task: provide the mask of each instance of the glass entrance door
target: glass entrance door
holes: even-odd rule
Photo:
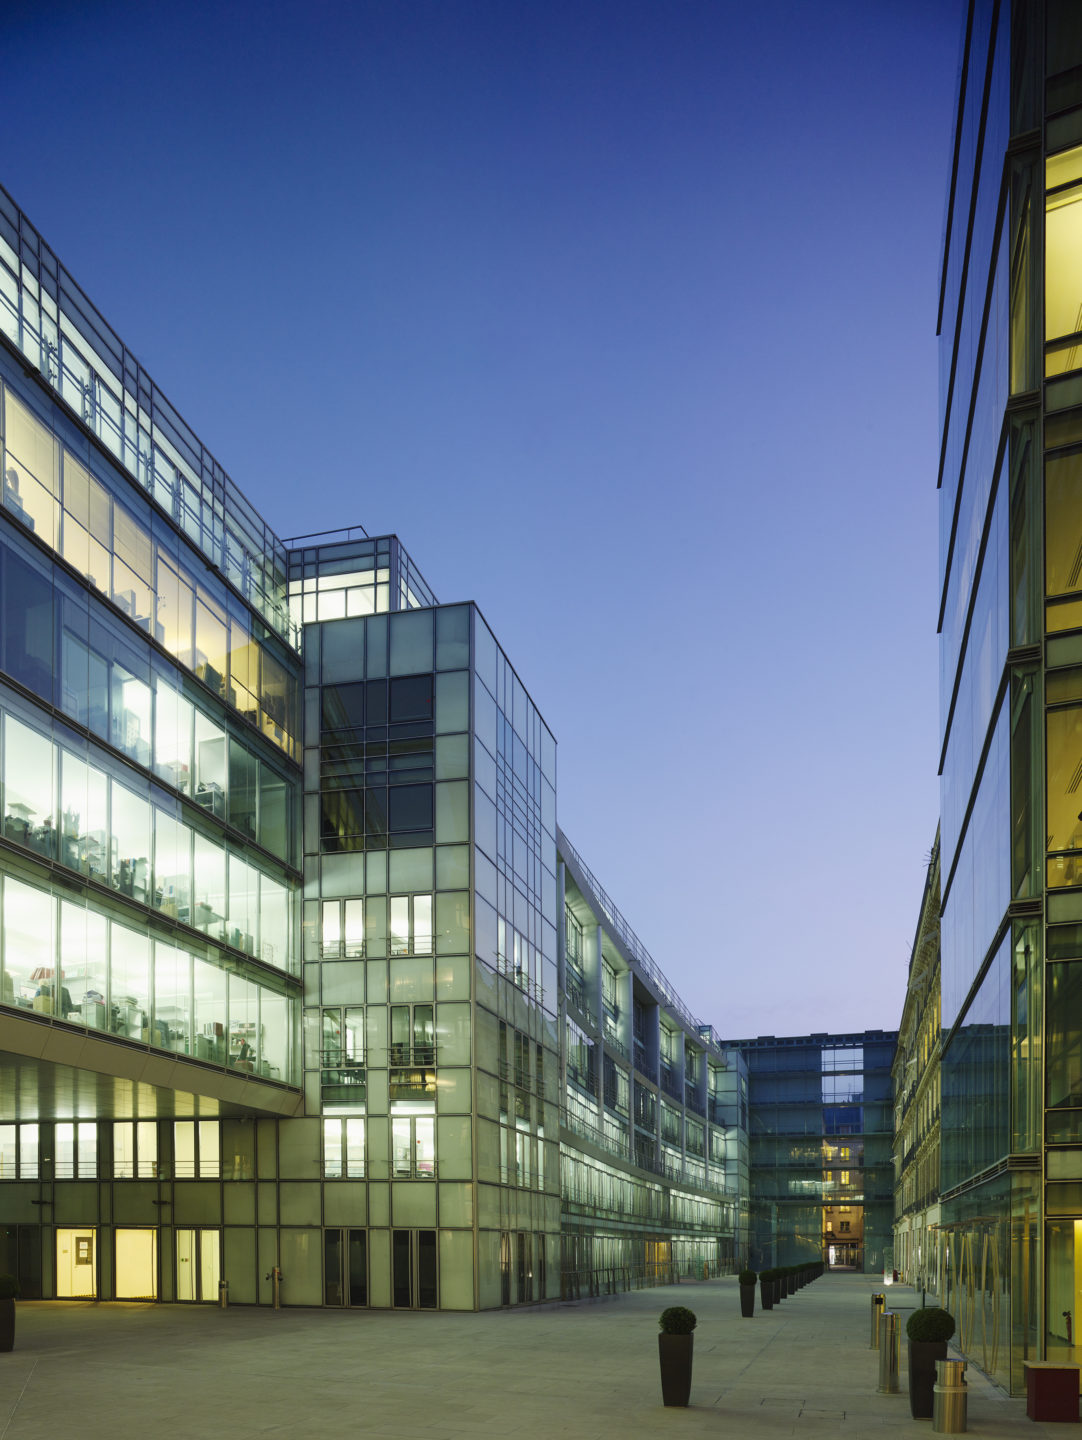
[[[397,1308],[438,1308],[437,1275],[436,1232],[432,1230],[396,1230],[392,1232],[393,1305]]]
[[[115,1294],[117,1299],[158,1299],[157,1274],[157,1231],[149,1228],[128,1229],[118,1228],[115,1232]]]
[[[177,1300],[198,1303],[217,1302],[220,1273],[220,1231],[215,1228],[196,1229],[178,1229],[176,1233],[177,1255]]]
[[[363,1307],[368,1305],[366,1231],[362,1229],[334,1229],[324,1233],[324,1254],[325,1304],[329,1306]]]
[[[97,1293],[97,1232],[95,1227],[74,1229],[58,1229],[56,1233],[56,1293],[58,1298],[94,1298]]]
[[[12,1225],[0,1227],[0,1272],[15,1275],[18,1282],[20,1295],[24,1299],[41,1299],[41,1228],[36,1225]]]

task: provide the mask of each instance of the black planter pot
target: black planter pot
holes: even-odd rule
[[[15,1302],[13,1298],[0,1298],[0,1352],[12,1351],[14,1346],[15,1324]]]
[[[773,1309],[774,1289],[773,1282],[769,1280],[763,1279],[760,1282],[760,1291],[761,1307],[764,1311]]]
[[[755,1284],[739,1286],[740,1294],[741,1312],[742,1318],[752,1318],[754,1314],[755,1290]]]
[[[932,1418],[934,1406],[934,1387],[936,1380],[936,1361],[947,1358],[947,1341],[908,1341],[909,1391],[912,1418]]]
[[[693,1347],[693,1334],[669,1334],[661,1333],[658,1337],[663,1402],[665,1406],[686,1407],[689,1400],[692,1375]]]

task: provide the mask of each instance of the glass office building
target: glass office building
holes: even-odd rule
[[[742,1254],[748,1153],[738,1097],[741,1063],[691,1014],[556,826],[556,741],[486,621],[472,604],[440,605],[398,539],[352,530],[281,540],[273,534],[5,193],[0,190],[0,1269],[18,1273],[24,1296],[212,1302],[271,1303],[276,1269],[285,1305],[471,1309],[528,1303],[731,1268]]]
[[[949,1245],[946,1301],[960,1318],[960,1342],[967,1355],[1012,1391],[1022,1388],[1024,1359],[1077,1358],[1082,1220],[1082,1006],[1082,828],[1079,771],[1082,754],[1082,272],[1082,14],[1071,0],[1007,4],[973,0],[966,14],[939,299],[941,443],[939,473],[940,512],[942,1091],[941,1208]]]
[[[561,979],[563,1040],[566,1058],[561,1147],[565,1292],[572,1296],[688,1274],[697,1276],[730,1272],[748,1252],[747,1068],[739,1052],[723,1045],[714,1029],[695,1018],[563,832],[557,833],[564,918]]]
[[[939,839],[937,835],[929,860],[908,971],[906,991],[893,1070],[895,1162],[894,1268],[904,1282],[938,1294],[943,1290],[948,1232],[943,1229],[940,1202],[941,1105],[940,892]]]
[[[820,1260],[830,1269],[876,1272],[891,1262],[893,1209],[893,1110],[891,1100],[891,1073],[897,1034],[875,1030],[861,1033],[777,1038],[770,1036],[724,1042],[744,1057],[748,1072],[748,1121],[751,1177],[750,1206],[751,1264],[758,1269]]]

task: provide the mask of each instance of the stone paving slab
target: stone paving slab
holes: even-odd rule
[[[366,1311],[303,1310],[20,1301],[15,1352],[0,1356],[0,1440],[99,1440],[148,1436],[168,1440],[308,1440],[358,1440],[463,1440],[463,1436],[595,1440],[717,1437],[930,1437],[931,1423],[910,1418],[907,1394],[877,1395],[878,1358],[868,1345],[870,1298],[879,1277],[826,1275],[771,1311],[741,1319],[735,1278],[689,1283],[573,1305],[469,1315]],[[659,1311],[673,1303],[686,1304],[698,1314],[691,1405],[683,1410],[662,1407],[655,1336]],[[1002,1440],[1073,1433],[1027,1420],[1024,1400],[1010,1399],[970,1368],[969,1432]],[[905,1286],[888,1291],[891,1309],[911,1310],[918,1300]]]

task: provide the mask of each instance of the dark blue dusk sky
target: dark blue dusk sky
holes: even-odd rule
[[[226,469],[282,536],[352,523],[400,536],[441,601],[476,599],[559,740],[560,822],[695,1013],[727,1035],[896,1027],[936,815],[936,285],[961,24],[960,0],[553,1],[145,4],[7,2],[0,19],[5,81],[2,182]]]

